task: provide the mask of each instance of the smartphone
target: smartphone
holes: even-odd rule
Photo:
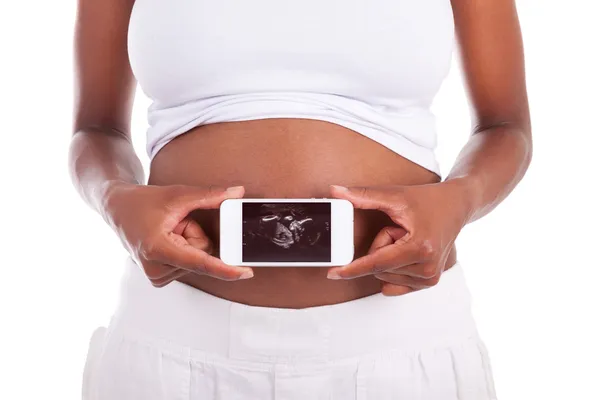
[[[241,266],[301,266],[312,267],[345,265],[352,261],[354,254],[353,236],[354,212],[352,203],[342,199],[255,199],[241,198],[222,201],[220,208],[220,257],[226,264]]]

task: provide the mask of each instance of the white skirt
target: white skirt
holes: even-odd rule
[[[460,263],[445,272],[436,287],[397,297],[386,297],[379,294],[335,305],[296,309],[284,309],[250,306],[221,299],[175,281],[162,289],[154,288],[131,258],[127,258],[118,307],[108,327],[96,329],[92,337],[84,371],[83,400],[222,400],[312,400],[384,400],[388,399],[419,400],[492,400],[496,398],[490,363],[486,348],[479,336],[471,313],[470,296]]]

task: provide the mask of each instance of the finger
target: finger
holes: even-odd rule
[[[386,273],[375,274],[375,277],[380,280],[394,285],[411,287],[414,290],[418,290],[434,286],[438,283],[439,279],[437,276],[432,278],[426,279],[418,278],[410,276],[405,275],[401,275]]]
[[[397,192],[393,192],[388,188],[362,187],[352,187],[348,188],[336,185],[331,185],[330,190],[333,197],[347,200],[351,202],[355,208],[380,210],[388,214],[396,212],[403,205],[398,203],[399,197]]]
[[[386,271],[386,273],[398,275],[404,275],[422,279],[429,279],[435,277],[439,272],[437,267],[434,263],[426,262],[424,263],[418,263],[404,266],[397,268],[391,269]]]
[[[189,211],[197,209],[217,209],[223,201],[227,199],[243,197],[245,190],[243,186],[239,186],[224,188],[215,186],[205,187],[181,186],[181,193],[178,193],[176,200],[177,204]]]
[[[162,279],[172,274],[177,271],[177,268],[160,263],[147,260],[142,262],[144,273],[149,279],[153,281]]]
[[[192,272],[209,275],[224,280],[250,279],[253,275],[252,268],[244,267],[231,266],[224,263],[219,259],[208,254],[194,247],[187,243],[183,244],[176,244],[167,236],[155,241],[153,245],[146,249],[144,253],[147,259],[157,262],[185,269]]]
[[[190,245],[209,254],[211,254],[214,250],[212,242],[198,223],[194,220],[190,218],[186,218],[173,229],[173,233],[180,236]],[[174,238],[177,244],[179,240]],[[185,244],[182,240],[180,244]]]
[[[416,243],[411,241],[407,242],[397,241],[395,243],[382,247],[371,253],[357,259],[345,266],[341,267],[336,267],[329,270],[328,278],[333,279],[349,279],[385,271],[389,269],[394,269],[401,266],[413,264],[422,260],[422,249]]]
[[[435,285],[438,281],[429,281],[408,276],[390,274],[388,273],[376,274],[375,277],[383,281],[381,293],[386,296],[398,296],[403,295],[428,288]]]
[[[412,292],[425,289],[436,285],[439,281],[441,277],[441,273],[432,278],[426,279],[422,279],[403,275],[399,275],[384,273],[375,275],[375,277],[383,281],[382,290],[382,294],[389,296],[394,296],[403,295]]]
[[[211,239],[205,238],[188,238],[187,241],[189,245],[210,255],[212,255],[214,251],[214,246],[210,240]]]
[[[435,263],[430,263],[434,256],[433,248],[428,240],[420,244],[419,258],[416,263],[404,264],[399,264],[394,267],[385,269],[388,273],[411,276],[428,279],[433,277],[438,273],[438,269]],[[399,240],[407,240],[406,231],[403,227],[385,227],[376,236],[367,254],[372,253],[383,247],[394,243]]]
[[[368,254],[372,253],[381,248],[392,244],[399,240],[403,239],[407,233],[405,229],[401,227],[384,227],[375,237],[368,251]]]
[[[182,277],[191,273],[189,271],[181,269],[176,269],[173,273],[161,279],[152,281],[152,284],[156,287],[160,288],[165,286],[174,281]]]
[[[383,283],[381,293],[385,296],[399,296],[407,294],[415,291],[419,289],[416,289],[412,288],[408,286],[404,286],[396,285],[388,283]]]

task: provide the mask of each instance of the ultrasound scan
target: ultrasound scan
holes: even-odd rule
[[[243,235],[242,258],[243,262],[331,262],[331,203],[242,203]]]

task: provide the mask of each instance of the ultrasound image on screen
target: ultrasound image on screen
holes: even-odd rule
[[[243,262],[331,262],[331,203],[251,203],[242,204],[243,235],[242,258]]]

